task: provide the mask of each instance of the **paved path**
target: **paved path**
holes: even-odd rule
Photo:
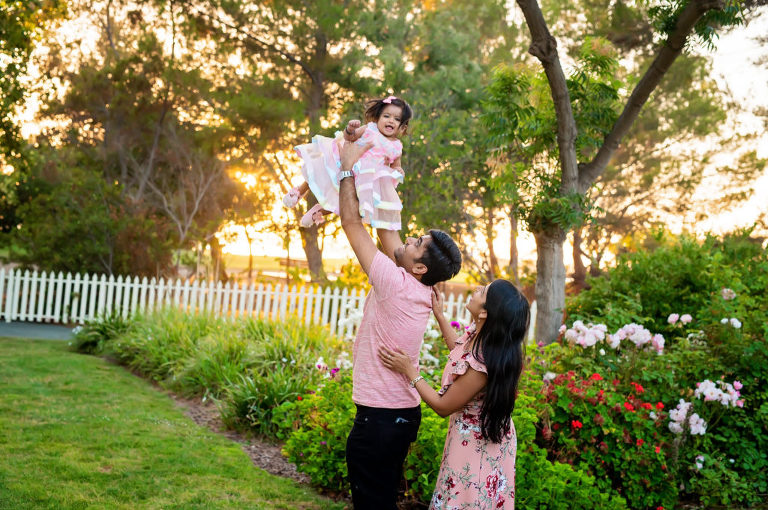
[[[72,329],[66,326],[40,323],[14,322],[8,322],[0,321],[0,337],[10,337],[36,339],[65,340],[70,340],[72,337]]]

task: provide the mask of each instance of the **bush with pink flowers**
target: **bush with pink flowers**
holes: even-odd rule
[[[561,340],[538,353],[535,369],[546,384],[541,414],[550,419],[549,428],[542,424],[540,440],[549,446],[551,457],[567,459],[596,476],[597,483],[623,494],[632,508],[671,506],[676,502],[749,507],[765,499],[768,494],[768,295],[768,255],[760,243],[744,233],[719,239],[656,239],[662,244],[654,250],[629,254],[604,276],[590,280],[590,288],[568,302],[569,321],[561,330]]]

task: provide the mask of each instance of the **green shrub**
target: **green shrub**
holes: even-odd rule
[[[655,332],[663,333],[666,344],[661,355],[645,349],[622,346],[618,351],[609,347],[607,340],[587,348],[555,344],[547,347],[535,369],[542,377],[547,371],[558,375],[547,390],[542,415],[561,427],[559,432],[548,429],[537,442],[549,449],[550,455],[567,457],[597,476],[598,483],[621,491],[633,508],[644,508],[657,502],[666,506],[678,499],[708,505],[753,505],[761,501],[766,492],[768,476],[768,393],[765,388],[768,376],[768,257],[760,244],[743,233],[719,239],[711,237],[700,243],[684,237],[677,241],[666,241],[654,251],[627,254],[603,277],[590,280],[591,289],[568,301],[569,318],[605,324],[611,334],[626,322],[634,321]],[[694,397],[696,385],[705,380],[741,381],[743,408],[729,408]],[[672,434],[667,413],[676,407],[680,399],[693,403],[693,410],[709,424],[704,435]],[[663,426],[648,427],[660,421],[646,418],[637,405],[660,403],[665,406],[662,414],[654,409]],[[604,390],[603,402],[590,403],[597,388]],[[632,413],[614,407],[626,401],[635,407]],[[691,322],[684,323],[671,314],[690,314]],[[642,386],[643,395],[633,394],[633,382]],[[590,381],[590,374],[601,374],[607,381]],[[620,445],[616,434],[636,441]],[[575,420],[582,424],[578,431],[569,425]],[[595,450],[602,440],[607,447]],[[599,413],[600,428],[593,420]],[[618,442],[612,450],[610,438]]]
[[[94,320],[88,321],[82,326],[77,327],[73,330],[74,334],[74,338],[72,342],[72,349],[77,352],[88,354],[101,354],[105,349],[106,344],[125,333],[131,324],[130,320],[123,318],[121,314],[117,313],[110,313]]]
[[[187,314],[175,309],[165,309],[134,317],[128,326],[118,332],[111,322],[97,321],[88,325],[90,336],[101,335],[110,339],[105,350],[125,365],[168,388],[188,396],[200,396],[218,399],[223,416],[227,423],[238,428],[249,428],[258,433],[270,434],[273,430],[270,417],[274,407],[316,386],[326,372],[319,371],[315,366],[320,358],[337,359],[342,342],[330,336],[326,328],[306,327],[296,320],[277,322],[249,319],[233,322],[206,314]]]
[[[352,427],[356,410],[351,398],[352,388],[351,372],[344,372],[320,387],[316,392],[298,396],[293,400],[287,401],[274,411],[274,419],[277,430],[276,437],[285,440],[283,452],[299,471],[308,474],[313,484],[332,490],[345,492],[349,489],[345,456],[347,436]]]

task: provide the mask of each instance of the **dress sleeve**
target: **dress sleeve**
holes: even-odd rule
[[[487,369],[485,364],[476,359],[471,351],[462,354],[460,358],[451,363],[450,372],[455,376],[459,376],[465,374],[470,367],[479,372],[487,374]]]

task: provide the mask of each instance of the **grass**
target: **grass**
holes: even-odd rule
[[[291,481],[271,475],[255,467],[237,444],[196,425],[181,412],[170,398],[143,380],[99,358],[68,352],[66,343],[0,338],[0,501],[0,509],[54,508],[58,509],[93,508],[128,509],[220,509],[241,508],[264,509],[322,509],[343,507]]]

